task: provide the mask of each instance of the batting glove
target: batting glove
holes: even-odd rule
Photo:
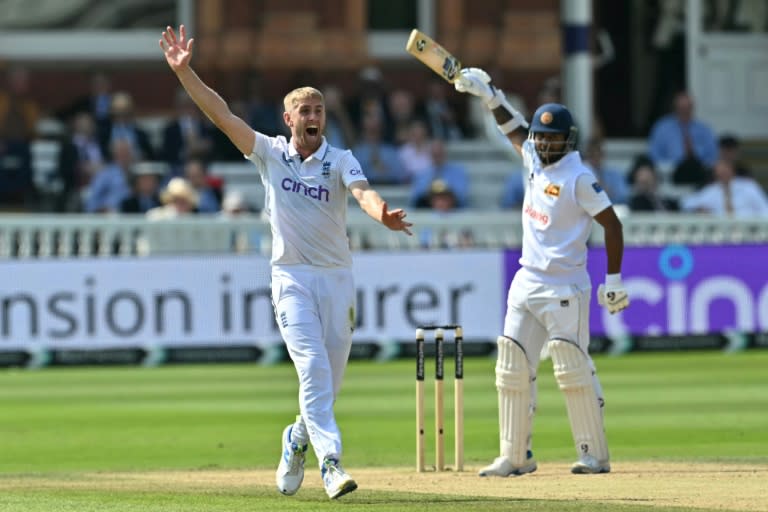
[[[486,104],[491,102],[495,96],[495,90],[490,84],[491,78],[486,71],[479,68],[465,68],[460,71],[460,74],[454,82],[454,87],[458,92],[467,93],[480,97]]]
[[[608,274],[606,277],[606,282],[598,287],[598,291],[597,296],[599,305],[606,307],[612,315],[628,307],[630,302],[627,292],[622,283],[620,274]]]

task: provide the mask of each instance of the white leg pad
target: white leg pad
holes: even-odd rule
[[[555,378],[564,394],[570,423],[577,452],[579,456],[590,455],[602,463],[609,461],[609,455],[603,421],[602,409],[591,366],[586,356],[579,347],[568,341],[554,339],[549,342],[550,353],[553,362]]]
[[[499,336],[497,340],[498,350],[496,369],[496,385],[498,392],[500,438],[500,453],[507,458],[513,466],[522,466],[526,464],[527,458],[528,441],[530,434],[532,414],[531,397],[531,382],[527,357],[524,351],[516,341],[504,336]]]

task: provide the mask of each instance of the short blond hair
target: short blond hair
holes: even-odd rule
[[[286,95],[284,99],[284,107],[286,112],[293,110],[303,100],[310,98],[315,98],[324,102],[324,98],[322,92],[315,88],[307,86],[304,86],[293,90]]]

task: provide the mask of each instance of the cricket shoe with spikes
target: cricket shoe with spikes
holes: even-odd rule
[[[299,489],[303,481],[304,473],[305,454],[308,448],[307,444],[301,445],[291,441],[291,435],[293,423],[284,429],[282,437],[282,455],[276,473],[276,482],[278,489],[282,494],[289,495],[295,494]]]
[[[321,473],[326,493],[332,499],[336,499],[358,488],[357,484],[350,475],[345,472],[337,459],[330,458],[326,458],[323,462]]]
[[[481,469],[479,473],[480,477],[495,476],[504,477],[515,476],[519,476],[537,471],[537,464],[533,456],[532,452],[528,449],[526,462],[520,466],[513,465],[506,456],[497,457],[491,464]]]
[[[610,464],[608,461],[600,462],[594,456],[587,454],[581,456],[577,462],[572,465],[571,470],[572,474],[593,474],[610,473]]]

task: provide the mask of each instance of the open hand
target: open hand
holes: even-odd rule
[[[183,67],[188,66],[192,55],[193,38],[187,39],[185,26],[180,24],[178,37],[171,26],[167,26],[166,30],[162,34],[162,38],[159,42],[168,63],[172,70],[176,71]]]
[[[388,212],[388,207],[386,202],[382,203],[381,222],[390,229],[396,231],[403,231],[409,235],[413,235],[409,228],[413,225],[411,223],[404,220],[407,214],[403,209],[396,209]]]

